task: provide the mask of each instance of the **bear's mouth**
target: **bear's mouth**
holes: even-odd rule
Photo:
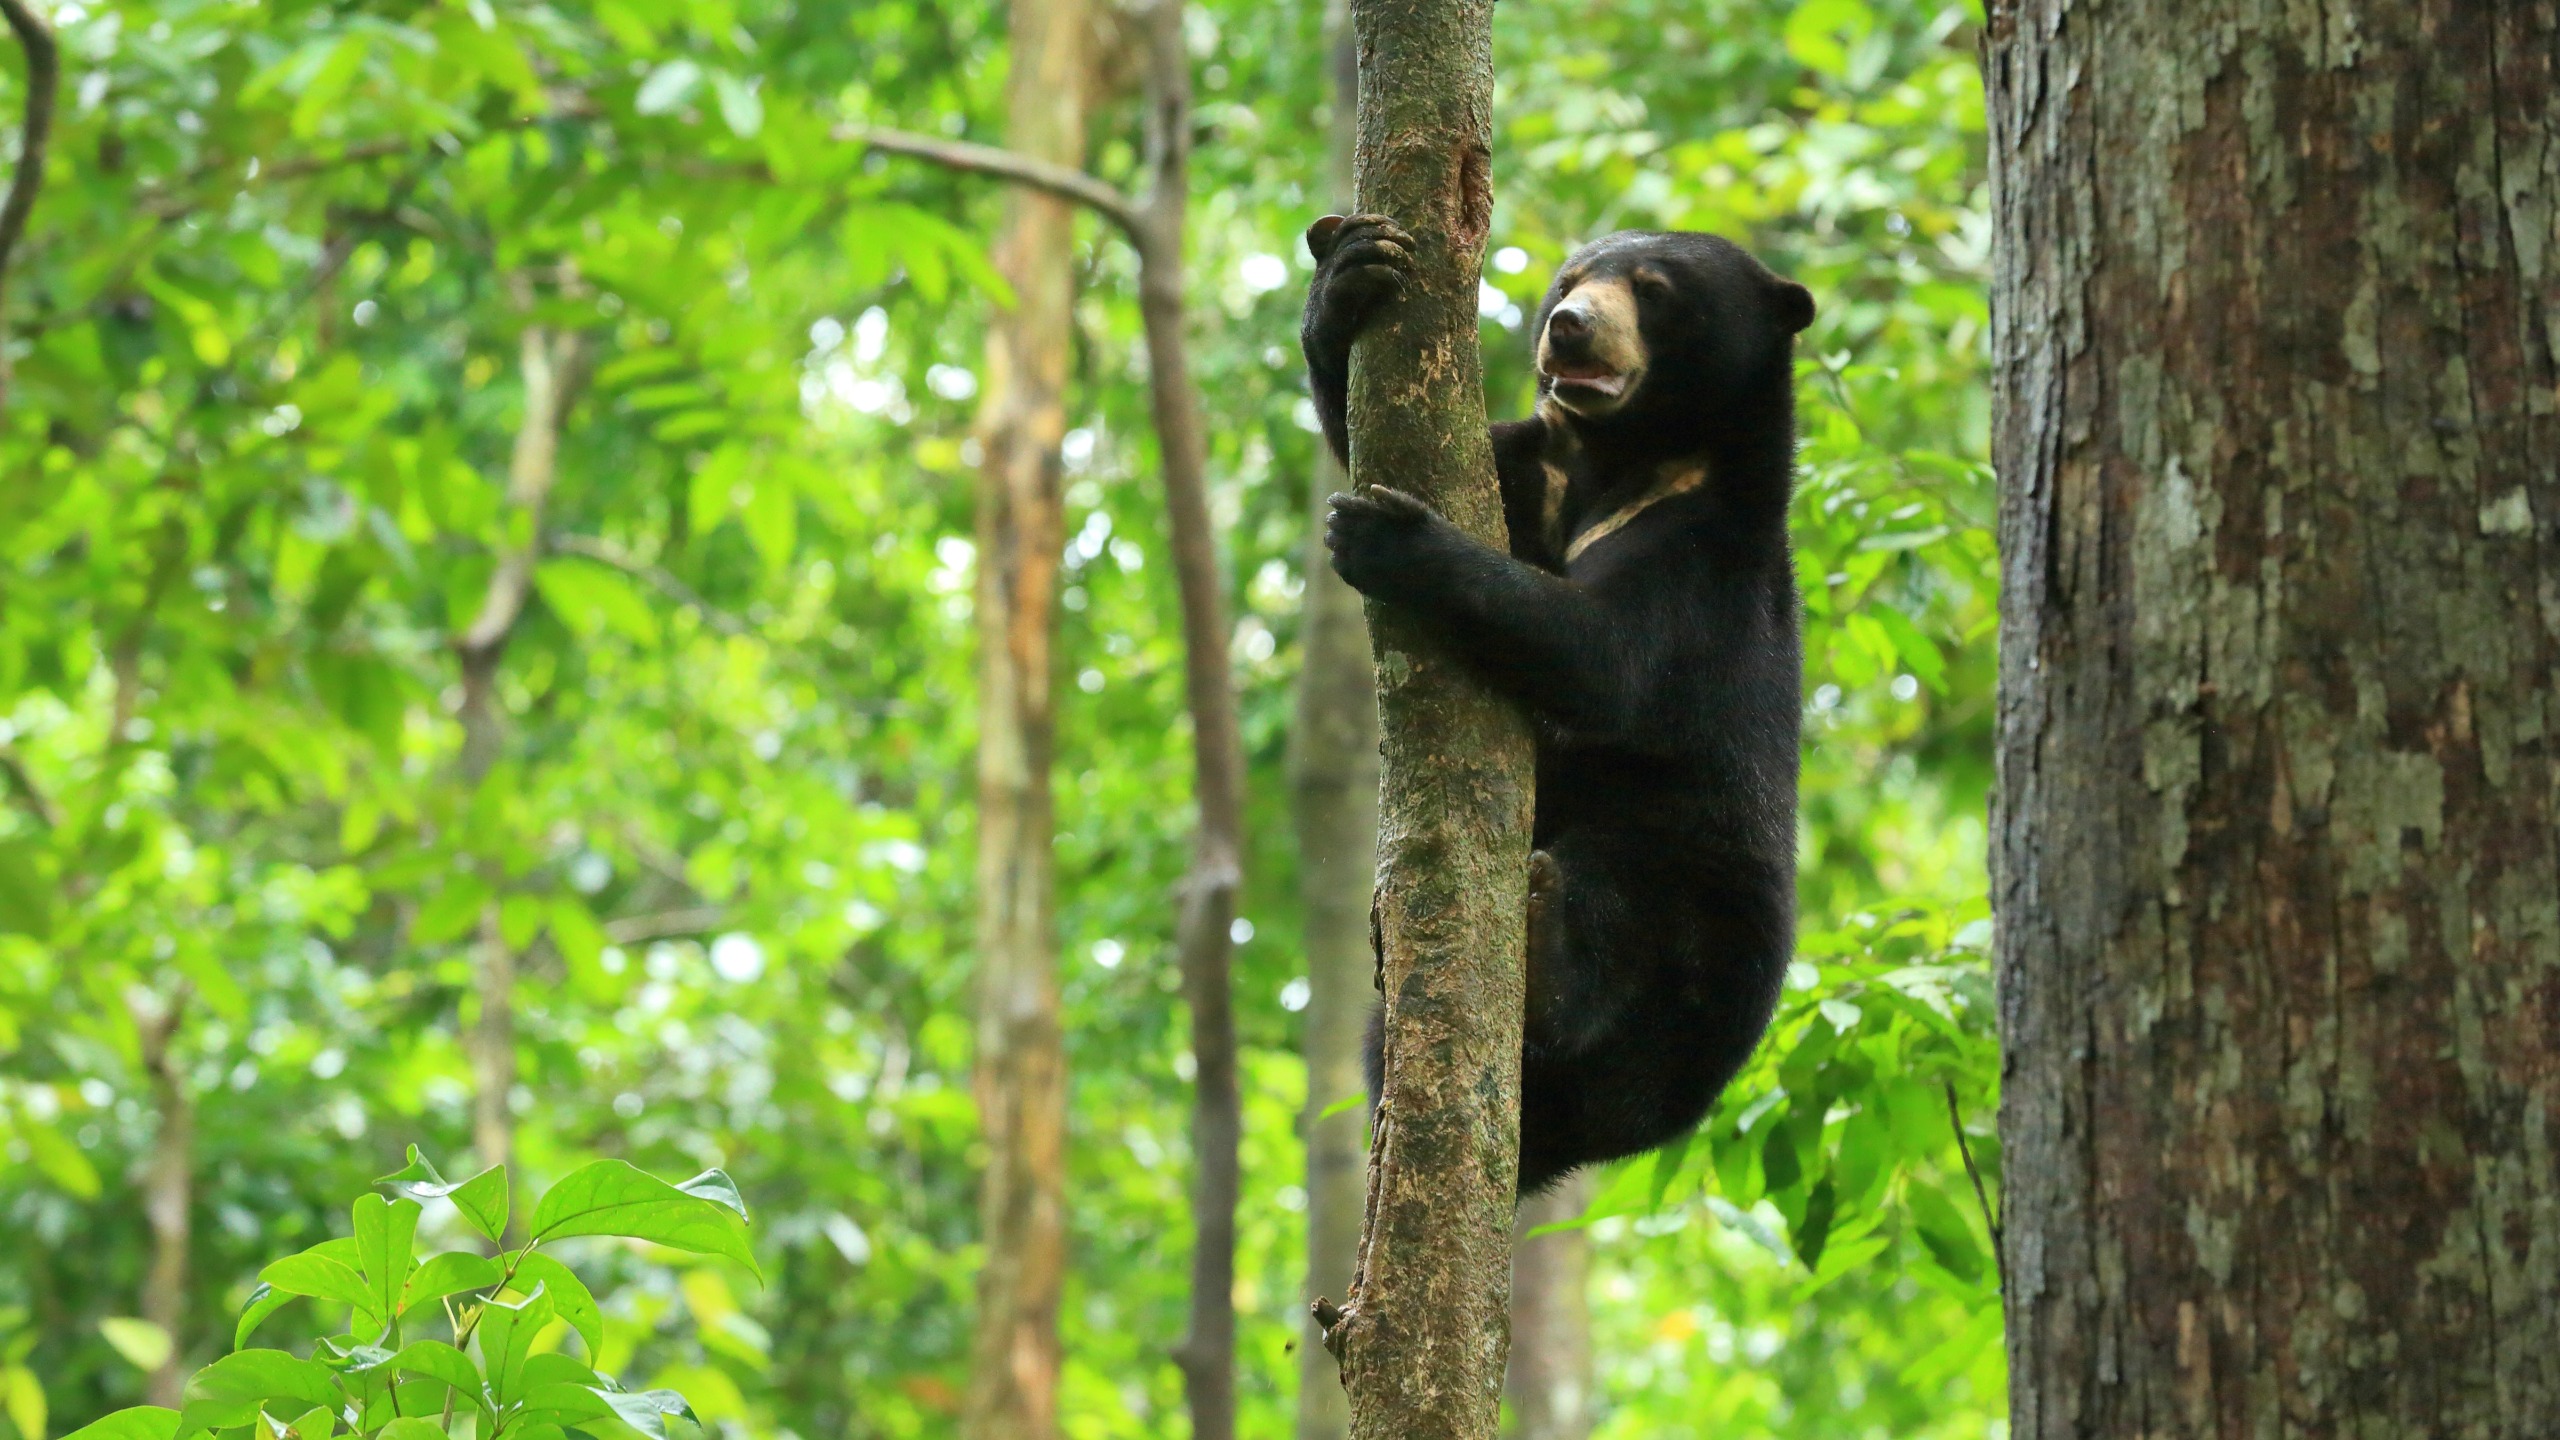
[[[1616,399],[1624,394],[1633,375],[1597,362],[1570,362],[1556,361],[1546,366],[1546,374],[1557,389],[1581,390],[1597,396]]]

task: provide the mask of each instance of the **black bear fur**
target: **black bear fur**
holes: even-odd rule
[[[1378,485],[1331,499],[1326,538],[1336,572],[1368,597],[1409,611],[1534,719],[1537,741],[1518,1188],[1534,1193],[1577,1166],[1654,1149],[1691,1130],[1744,1062],[1768,1025],[1792,949],[1801,671],[1799,611],[1787,525],[1794,452],[1792,337],[1813,318],[1812,296],[1720,237],[1625,231],[1584,246],[1557,273],[1530,332],[1540,369],[1534,417],[1490,427],[1508,527],[1508,555],[1471,539],[1412,496]],[[1330,446],[1346,462],[1346,393],[1351,341],[1402,290],[1413,241],[1383,216],[1320,219],[1307,236],[1318,262],[1301,329],[1316,409]],[[1381,1084],[1378,1025],[1373,1021],[1366,1059],[1372,1097]]]

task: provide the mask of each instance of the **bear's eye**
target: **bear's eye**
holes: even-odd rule
[[[1649,266],[1640,266],[1633,271],[1631,278],[1635,286],[1641,293],[1658,298],[1668,298],[1673,288],[1669,277],[1662,272]]]

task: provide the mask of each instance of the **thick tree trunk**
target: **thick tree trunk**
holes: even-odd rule
[[[462,780],[466,796],[475,793],[504,750],[504,712],[495,692],[500,659],[532,589],[547,499],[557,479],[559,442],[584,349],[581,335],[528,324],[519,340],[523,408],[511,455],[507,501],[517,539],[501,551],[479,611],[455,644],[461,665]],[[480,917],[474,968],[475,1019],[465,1041],[474,1076],[473,1142],[480,1165],[508,1165],[510,1191],[516,1188],[512,1097],[518,1074],[513,1002],[517,958],[504,937],[494,899]],[[510,1204],[508,1243],[521,1243],[522,1207]],[[529,308],[533,299],[531,281],[517,276],[517,303]]]
[[[1293,729],[1292,780],[1309,995],[1305,1017],[1307,1250],[1304,1301],[1343,1291],[1352,1273],[1361,1227],[1366,1114],[1355,1101],[1364,1089],[1359,1050],[1375,994],[1367,915],[1374,882],[1378,801],[1377,708],[1369,639],[1360,596],[1332,571],[1323,540],[1325,497],[1347,484],[1326,446],[1317,445],[1302,606],[1301,659]],[[1332,208],[1350,210],[1358,64],[1346,6],[1336,0],[1328,14],[1335,85],[1326,191]],[[1312,1323],[1301,1338],[1296,1440],[1342,1440],[1349,1428],[1348,1400],[1335,1362]]]
[[[1047,193],[1016,188],[994,259],[1017,298],[991,325],[979,435],[984,452],[977,503],[977,622],[981,640],[977,902],[980,993],[974,1087],[989,1156],[980,1194],[984,1264],[962,1435],[968,1440],[1048,1440],[1057,1433],[1058,1319],[1064,1264],[1065,1081],[1053,915],[1052,674],[1053,599],[1063,537],[1060,459],[1073,298],[1074,206]],[[1093,18],[1085,0],[1012,0],[1007,139],[1012,149],[1073,171],[1083,157]]]
[[[1589,1171],[1579,1171],[1520,1205],[1511,1294],[1512,1345],[1505,1383],[1514,1421],[1508,1440],[1588,1440],[1594,1420],[1594,1380],[1587,1291],[1590,1260],[1590,1234],[1586,1227],[1532,1237],[1529,1232],[1540,1226],[1573,1220],[1588,1206],[1593,1191]]]
[[[152,1245],[140,1302],[140,1317],[158,1327],[171,1340],[168,1356],[145,1377],[146,1404],[178,1408],[190,1369],[186,1362],[186,1316],[190,1277],[191,1221],[195,1123],[195,1102],[176,1043],[188,998],[183,984],[155,1010],[134,1009],[142,1062],[148,1076],[159,1123],[145,1166],[143,1202]]]
[[[1235,1432],[1235,1317],[1233,1300],[1241,1109],[1231,992],[1232,934],[1244,852],[1244,755],[1229,656],[1229,622],[1207,494],[1205,438],[1200,400],[1187,357],[1184,254],[1191,121],[1189,68],[1180,0],[1155,0],[1146,18],[1148,150],[1155,163],[1136,239],[1140,255],[1140,301],[1148,350],[1152,400],[1184,636],[1187,705],[1193,724],[1196,833],[1177,929],[1177,949],[1191,1022],[1194,1061],[1193,1192],[1194,1247],[1189,1325],[1175,1356],[1183,1376],[1194,1440],[1231,1440]]]
[[[1994,3],[1986,51],[2000,249],[1994,297],[2005,597],[1994,866],[2006,1059],[2003,1120],[2013,1431],[2022,1440],[2124,1436],[2538,1437],[2560,1434],[2560,901],[2552,679],[2560,650],[2560,408],[2553,404],[2560,268],[2560,16],[2548,0],[2301,4],[2286,0]]]
[[[1355,1438],[1370,1440],[1481,1440],[1494,1434],[1504,1361],[1515,1180],[1527,842],[1534,779],[1526,724],[1390,606],[1371,613],[1381,704],[1383,772],[1378,911],[1386,998],[1385,1069],[1353,1300],[1327,1328],[1327,1343],[1342,1358]],[[1475,302],[1490,211],[1491,0],[1353,0],[1359,54],[1358,209],[1394,216],[1420,243],[1407,293],[1355,347],[1348,399],[1353,480],[1408,489],[1486,543],[1501,546],[1503,524],[1485,428]]]

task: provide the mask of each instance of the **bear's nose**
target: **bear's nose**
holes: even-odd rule
[[[1580,311],[1573,309],[1560,309],[1551,316],[1548,327],[1550,337],[1557,341],[1574,341],[1588,338],[1590,331],[1588,320]]]

